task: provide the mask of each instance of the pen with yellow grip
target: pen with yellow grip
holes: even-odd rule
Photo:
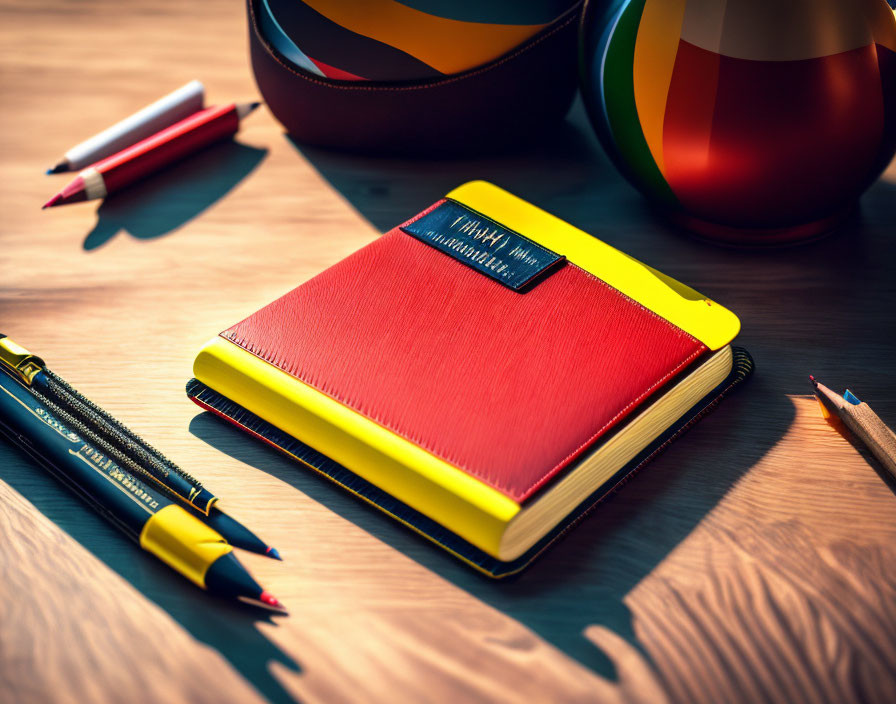
[[[43,360],[9,338],[0,333],[0,366],[27,386],[37,398],[62,421],[74,429],[91,436],[92,444],[122,468],[152,484],[157,483],[181,501],[198,517],[223,536],[233,546],[280,560],[278,551],[264,542],[250,530],[217,507],[218,497],[209,491],[194,477],[187,473],[108,413],[71,387],[68,383],[48,369]]]
[[[130,538],[198,586],[218,595],[237,599],[285,614],[284,606],[253,579],[233,554],[233,549],[218,532],[194,516],[157,486],[121,467],[36,398],[26,385],[3,369],[0,373],[0,432],[42,465]]]

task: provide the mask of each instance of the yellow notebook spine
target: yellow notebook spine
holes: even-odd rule
[[[501,538],[508,523],[520,511],[520,506],[510,498],[468,474],[229,341],[217,336],[201,350],[194,363],[194,376],[200,381],[285,432],[295,437],[439,523],[489,554],[498,557]]]

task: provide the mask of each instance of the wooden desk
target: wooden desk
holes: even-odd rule
[[[208,597],[126,541],[6,444],[0,444],[0,700],[7,702],[387,701],[896,702],[896,495],[862,451],[827,426],[806,394],[809,371],[838,389],[848,384],[895,424],[896,168],[870,190],[855,221],[841,235],[813,245],[784,251],[744,253],[701,244],[675,234],[648,214],[640,197],[620,179],[599,149],[578,105],[559,133],[525,153],[452,163],[361,159],[295,147],[265,110],[250,117],[239,137],[99,206],[93,203],[42,211],[38,208],[67,178],[42,174],[69,145],[195,76],[206,82],[211,102],[254,98],[240,2],[0,3],[2,40],[0,330],[37,352],[57,371],[219,492],[232,512],[283,551],[284,563],[249,557],[244,562],[293,610],[290,618],[274,619]],[[757,376],[518,581],[493,584],[324,481],[208,417],[186,400],[183,389],[194,354],[207,338],[365,243],[466,179],[491,179],[731,306],[743,319],[742,341],[757,358]]]

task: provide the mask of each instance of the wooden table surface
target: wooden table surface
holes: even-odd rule
[[[840,235],[788,250],[744,252],[707,245],[676,234],[654,218],[603,156],[578,104],[562,128],[522,152],[473,160],[421,161],[359,158],[295,146],[264,109],[249,118],[235,143],[220,145],[108,201],[40,211],[40,205],[68,179],[42,173],[73,143],[194,77],[203,80],[213,103],[257,96],[248,64],[241,2],[35,2],[0,2],[0,174],[0,330],[46,358],[51,367],[220,493],[230,511],[282,550],[284,563],[248,556],[246,565],[291,608],[291,617],[273,618],[209,597],[129,543],[6,443],[0,444],[0,702],[327,701],[896,702],[896,487],[864,452],[825,423],[806,391],[809,372],[838,389],[848,385],[895,425],[896,167],[864,196],[860,211]],[[490,179],[721,301],[741,315],[743,343],[757,359],[755,378],[519,579],[490,583],[374,510],[196,409],[183,395],[193,356],[207,338],[356,249],[466,179]]]

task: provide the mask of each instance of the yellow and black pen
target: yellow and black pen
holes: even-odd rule
[[[135,542],[200,587],[218,595],[234,598],[281,613],[287,612],[282,604],[253,579],[233,554],[233,549],[219,533],[190,513],[159,489],[123,468],[83,437],[43,403],[20,381],[4,370],[0,370],[0,432],[47,469]]]
[[[9,338],[0,333],[0,365],[29,387],[39,400],[64,422],[89,437],[93,445],[124,469],[162,486],[186,505],[194,514],[221,534],[233,546],[277,559],[281,559],[277,550],[263,541],[250,530],[217,507],[218,497],[209,491],[194,477],[187,473],[111,415],[76,390],[47,367],[43,360]]]

